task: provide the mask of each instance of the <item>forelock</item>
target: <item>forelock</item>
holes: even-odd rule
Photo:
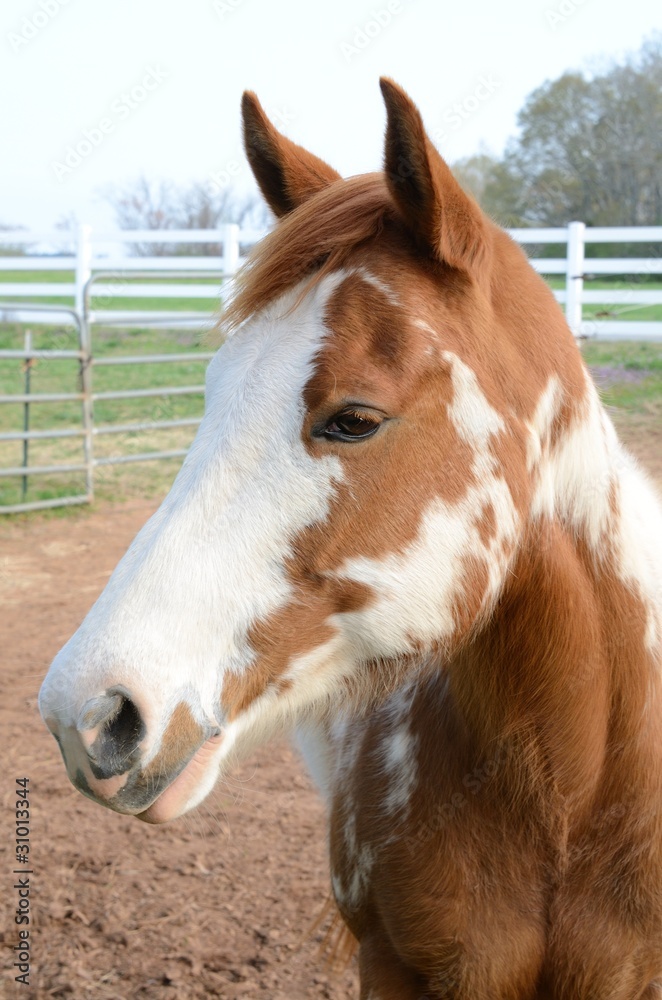
[[[233,292],[219,323],[222,334],[230,333],[257,312],[308,276],[311,286],[332,270],[343,267],[356,249],[378,236],[386,224],[395,222],[398,213],[390,197],[383,173],[374,173],[336,181],[281,219],[270,233],[255,246],[235,278]]]

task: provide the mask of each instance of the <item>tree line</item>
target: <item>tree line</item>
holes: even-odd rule
[[[580,220],[591,226],[623,226],[662,225],[662,35],[647,40],[637,53],[599,73],[567,72],[555,80],[545,82],[531,93],[517,116],[518,134],[509,141],[502,157],[482,153],[465,158],[454,164],[454,172],[496,222],[509,227],[564,226],[571,220]]]
[[[580,220],[591,226],[623,226],[662,225],[662,33],[647,40],[637,52],[597,73],[567,71],[557,79],[543,83],[528,96],[517,117],[518,134],[509,140],[502,156],[481,152],[453,163],[454,174],[494,220],[505,227],[566,226],[570,220]],[[240,196],[230,182],[221,185],[211,180],[183,184],[141,177],[100,192],[113,210],[117,225],[123,229],[213,229],[228,221],[262,229],[270,223],[270,214],[257,194]],[[163,244],[136,245],[134,253],[216,255],[220,249],[217,244]],[[60,221],[59,228],[73,230],[76,224],[72,214]],[[636,256],[646,252],[641,243],[630,248]],[[613,250],[604,244],[596,253],[609,253]],[[19,248],[3,247],[0,252],[20,252]],[[619,255],[626,255],[629,249],[620,244]],[[659,252],[659,245],[650,247],[650,254]],[[556,250],[540,247],[542,253]]]
[[[500,156],[482,152],[453,163],[455,175],[496,222],[507,227],[565,227],[570,220],[580,220],[591,226],[623,226],[662,225],[662,34],[648,39],[637,52],[599,72],[567,71],[555,80],[546,81],[529,95],[517,117],[518,131]],[[230,184],[222,188],[206,182],[179,186],[166,182],[151,182],[143,178],[105,193],[121,228],[213,228],[227,221],[263,226],[269,223],[268,214],[255,196],[239,199]],[[155,249],[157,253],[214,253],[213,247],[163,245]],[[642,243],[629,248],[637,256],[647,252]],[[605,245],[593,249],[596,254],[611,253],[613,249]],[[153,245],[136,248],[136,252],[155,252]],[[627,255],[629,249],[619,244],[619,255]],[[539,251],[555,253],[555,247],[541,247]],[[650,246],[650,253],[658,253],[659,246]]]

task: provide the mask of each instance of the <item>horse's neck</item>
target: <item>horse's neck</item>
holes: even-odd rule
[[[646,644],[650,651],[662,652],[662,506],[655,491],[632,457],[623,448],[593,386],[589,384],[581,406],[554,440],[551,420],[539,419],[539,440],[530,523],[533,528],[550,523],[556,525],[575,545],[577,553],[592,570],[599,603],[605,598],[604,589],[612,577],[614,585],[626,585],[641,601],[646,610],[647,622]],[[550,409],[543,403],[541,410]]]
[[[467,643],[450,665],[451,687],[459,708],[480,743],[504,742],[521,753],[520,781],[543,781],[543,771],[561,796],[571,800],[590,799],[608,768],[641,770],[641,761],[659,755],[660,674],[662,670],[662,511],[655,494],[634,461],[623,450],[592,386],[581,419],[570,420],[563,434],[540,434],[530,519],[501,594],[484,628]]]
[[[592,386],[581,419],[570,420],[564,432],[554,433],[554,391],[543,401],[532,425],[534,489],[529,522],[499,598],[488,619],[451,660],[438,666],[450,682],[444,687],[467,726],[476,759],[490,759],[494,752],[520,755],[507,770],[522,786],[551,781],[565,799],[590,799],[607,767],[621,773],[629,766],[640,774],[642,755],[658,753],[657,731],[662,707],[659,684],[662,631],[662,511],[653,490],[628,454],[624,452]],[[298,741],[316,784],[329,796],[340,768],[351,769],[353,761],[338,761],[345,723],[355,711],[347,707],[336,721],[308,721],[298,728]],[[413,682],[410,676],[403,678],[403,690]]]
[[[588,546],[600,561],[608,560],[620,544],[621,550],[616,556],[627,564],[626,575],[642,578],[642,585],[652,584],[651,545],[662,555],[662,511],[652,489],[632,458],[622,447],[592,383],[588,383],[581,402],[575,404],[571,415],[562,422],[557,420],[562,390],[559,383],[552,379],[531,423],[530,462],[533,468],[533,497],[530,516],[533,522],[545,518],[556,521]]]

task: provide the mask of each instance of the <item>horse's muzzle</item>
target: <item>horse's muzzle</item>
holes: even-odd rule
[[[147,728],[136,702],[124,687],[116,686],[86,701],[73,724],[63,722],[44,709],[45,721],[58,742],[70,780],[81,792],[95,801],[121,813],[136,814],[150,822],[164,822],[183,811],[201,773],[202,764],[208,764],[220,740],[218,730],[206,729],[198,725],[183,738],[182,731],[172,732],[167,724],[160,741],[159,751],[145,760]],[[154,804],[167,789],[163,804]]]

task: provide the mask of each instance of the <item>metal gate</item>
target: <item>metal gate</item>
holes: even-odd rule
[[[123,365],[162,364],[209,361],[215,352],[174,352],[170,354],[122,355],[116,357],[98,356],[93,351],[95,314],[91,307],[91,299],[95,284],[116,280],[121,282],[124,294],[130,294],[130,280],[172,278],[172,271],[151,270],[144,272],[136,270],[126,273],[98,271],[89,278],[84,287],[83,308],[85,338],[90,344],[88,363],[92,381],[93,371],[103,367]],[[93,440],[100,435],[129,434],[145,431],[197,426],[202,418],[187,417],[178,419],[141,421],[128,423],[101,423],[93,419],[90,449],[90,460],[92,469],[105,466],[184,457],[189,449],[181,448],[99,458],[93,454]],[[197,384],[96,392],[91,385],[89,400],[92,413],[95,402],[204,394],[204,383]],[[176,312],[162,313],[156,318],[142,311],[134,318],[141,323],[159,324],[170,329],[178,326],[199,327],[204,323],[205,314]],[[219,271],[187,270],[183,273],[187,279],[219,278]],[[115,321],[109,311],[103,314],[103,324],[124,326],[132,319],[125,314]]]
[[[95,283],[117,279],[126,287],[128,278],[171,277],[171,272],[162,275],[152,270],[148,273],[132,272],[129,276],[115,272],[99,272],[90,277],[84,288],[82,317],[75,308],[15,303],[0,303],[0,320],[12,320],[12,313],[59,313],[73,320],[78,334],[78,345],[76,350],[36,349],[27,340],[22,350],[0,350],[0,359],[23,361],[26,367],[26,392],[0,396],[0,404],[22,404],[26,417],[22,431],[0,432],[0,442],[23,441],[23,465],[0,468],[0,478],[21,477],[25,496],[28,476],[81,472],[85,473],[85,492],[55,498],[0,505],[0,515],[92,502],[94,494],[95,470],[105,466],[184,457],[188,449],[182,448],[96,457],[94,443],[99,436],[128,435],[145,431],[198,426],[201,417],[129,422],[100,422],[94,418],[94,403],[124,400],[204,394],[204,383],[106,391],[94,391],[94,371],[106,366],[208,362],[215,352],[174,352],[170,354],[99,356],[94,353],[94,313],[89,306]],[[29,391],[29,366],[37,360],[70,359],[78,361],[78,391],[69,393],[34,393]],[[36,405],[79,401],[81,405],[81,426],[76,428],[31,431],[27,417],[31,407]],[[58,438],[82,438],[82,461],[52,465],[29,465],[28,450],[30,441]],[[180,325],[199,326],[204,319],[201,313],[177,313],[162,314],[151,322],[168,327]],[[103,319],[104,325],[127,326],[131,319],[124,314],[114,323],[106,312]],[[218,278],[218,272],[186,271],[186,278]],[[149,317],[142,311],[139,320],[141,324],[149,321]]]
[[[28,477],[32,475],[46,475],[70,472],[84,472],[85,490],[81,493],[28,502],[0,505],[0,513],[16,513],[86,503],[93,499],[93,469],[90,349],[85,322],[76,309],[64,306],[2,302],[0,306],[0,320],[11,321],[20,315],[22,323],[26,314],[59,314],[73,322],[77,332],[77,349],[35,349],[28,331],[25,335],[23,349],[0,349],[0,359],[15,359],[24,363],[25,377],[24,393],[0,395],[0,404],[23,405],[23,430],[0,433],[0,442],[23,441],[23,463],[19,466],[0,468],[0,478],[20,477],[22,481],[22,496],[26,496]],[[35,360],[56,360],[70,359],[77,362],[78,391],[67,393],[31,393],[30,388],[30,372]],[[82,461],[77,463],[65,463],[54,465],[28,465],[30,441],[79,437],[82,441]],[[64,402],[81,402],[81,426],[63,429],[30,430],[30,407],[55,404]]]

